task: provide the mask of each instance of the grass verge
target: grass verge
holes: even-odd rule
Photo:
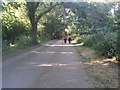
[[[97,88],[118,88],[118,63],[115,58],[110,59],[98,56],[100,55],[98,54],[94,51],[89,48],[82,46],[78,46],[80,47],[76,47],[76,49],[78,53],[80,56],[80,62],[82,62],[84,64],[85,68],[86,71],[89,76],[89,77],[93,79],[93,85]]]
[[[50,40],[46,39],[44,41],[40,42],[36,45],[30,44],[32,45],[23,46],[19,48],[19,47],[14,48],[14,47],[9,48],[11,47],[9,47],[5,50],[2,52],[2,59],[3,61],[11,57],[16,56],[25,52],[27,52],[38,47],[42,46],[47,42]]]

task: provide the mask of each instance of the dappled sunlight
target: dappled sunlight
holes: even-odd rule
[[[65,44],[55,44],[51,45],[49,44],[45,44],[45,46],[54,47],[69,47],[80,46],[84,45],[84,43],[80,43],[76,44],[72,43],[74,44],[70,43],[72,44],[67,43]]]
[[[54,66],[51,64],[41,64],[39,65],[35,65],[38,66],[49,67]]]
[[[39,53],[41,52],[33,51],[31,52],[35,53]]]
[[[54,53],[61,54],[74,54],[74,52],[56,52],[46,51],[44,52],[32,51],[33,53],[40,54],[56,54]]]
[[[66,66],[68,64],[58,64],[58,66]]]
[[[84,63],[87,64],[91,64],[89,65],[98,64],[103,64],[103,62],[101,61],[91,61],[89,62]]]
[[[84,62],[82,63],[84,64],[86,69],[88,73],[89,75],[90,73],[91,78],[93,78],[94,79],[97,84],[98,82],[98,85],[101,85],[99,87],[103,86],[101,87],[118,87],[118,65],[116,64],[117,62],[115,58],[107,59],[109,58],[105,59],[107,58],[102,58],[98,60],[93,59],[93,61],[87,61],[87,60]]]
[[[59,67],[66,69],[71,69],[72,70],[77,69],[73,66],[71,65],[73,64],[65,63],[44,63],[40,62],[42,63],[36,62],[28,62],[30,63],[25,63],[26,66],[18,67],[15,69],[24,69],[35,68],[39,67],[37,68],[44,67],[56,67],[54,68]],[[31,68],[31,66],[32,66],[32,67]]]
[[[44,52],[32,51],[32,52],[37,54],[41,53],[42,54],[47,53],[50,54],[48,53],[53,54],[57,52],[49,52],[51,51]]]
[[[52,63],[48,64],[39,64],[35,66],[38,66],[42,67],[46,67],[59,66],[67,66],[67,64],[55,63]]]
[[[52,45],[46,44],[46,46],[55,47],[60,47],[58,46],[63,47],[69,46],[73,46],[75,45],[69,44],[62,44],[60,45],[56,44]]]
[[[110,62],[114,63],[118,63],[118,60],[117,62],[115,56],[114,58],[108,59],[103,59],[104,63]]]
[[[76,44],[73,46],[83,46],[85,44],[83,43],[78,43],[80,44]]]
[[[62,54],[73,54],[75,52],[59,52]]]
[[[42,63],[34,62],[29,62],[31,63],[26,63],[34,66],[42,67],[46,67],[57,66],[68,66],[70,64],[60,63],[44,63],[40,62]]]
[[[109,65],[109,63],[104,63],[106,64],[102,64],[105,66]]]
[[[31,66],[40,67],[58,67],[70,70],[75,70],[77,68],[71,64],[67,63],[69,64],[59,63],[44,63],[42,64],[34,64]],[[78,64],[79,64],[79,63],[78,62]]]
[[[30,62],[25,64],[31,65],[37,67],[59,67],[72,70],[75,70],[77,68],[74,66],[79,65],[83,62],[76,62],[62,63],[46,63],[48,62],[44,63],[40,62],[41,63],[37,62]]]
[[[33,65],[38,63],[36,62],[30,62],[26,64],[32,64]]]
[[[84,62],[84,64],[91,65],[99,64],[104,66],[108,66],[110,62],[111,63],[118,63],[118,61],[116,61],[116,58],[111,58],[113,59],[108,59],[98,60],[92,61]]]
[[[77,68],[75,67],[71,67],[73,66],[69,67],[65,67],[66,69],[70,69],[75,70]]]
[[[10,47],[13,48],[14,48],[18,45],[10,43]]]

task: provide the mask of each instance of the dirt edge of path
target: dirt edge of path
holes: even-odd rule
[[[93,50],[87,47],[83,46],[78,46],[80,47],[75,47],[76,50],[80,57],[80,63],[81,61],[84,65],[84,67],[89,77],[93,79],[93,85],[95,85],[95,88],[118,88],[118,63],[115,58],[112,58],[110,59],[99,56],[99,54],[98,54]]]
[[[2,61],[5,61],[9,59],[10,58],[21,55],[21,54],[26,53],[37,48],[40,48],[40,46],[42,50],[43,49],[47,47],[46,44],[51,44],[56,42],[58,40],[51,40],[42,44],[36,45],[25,49],[19,50],[17,50],[17,51],[4,56],[2,54]]]

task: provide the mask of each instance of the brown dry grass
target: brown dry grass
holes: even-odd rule
[[[91,79],[93,79],[93,84],[96,86],[94,87],[101,88],[118,88],[118,63],[115,58],[108,59],[108,58],[101,57],[94,51],[86,47],[82,46],[78,47],[76,47],[77,50],[80,56],[80,61],[84,64],[86,71]]]

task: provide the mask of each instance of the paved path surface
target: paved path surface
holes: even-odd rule
[[[46,46],[35,49],[21,55],[11,58],[8,59],[10,60],[5,60],[3,63],[3,88],[89,88],[93,87],[91,83],[89,82],[90,80],[87,75],[84,69],[84,67],[80,61],[80,60],[75,50],[71,44],[63,44],[61,40],[60,40],[55,43],[51,45],[52,44],[46,44]]]

